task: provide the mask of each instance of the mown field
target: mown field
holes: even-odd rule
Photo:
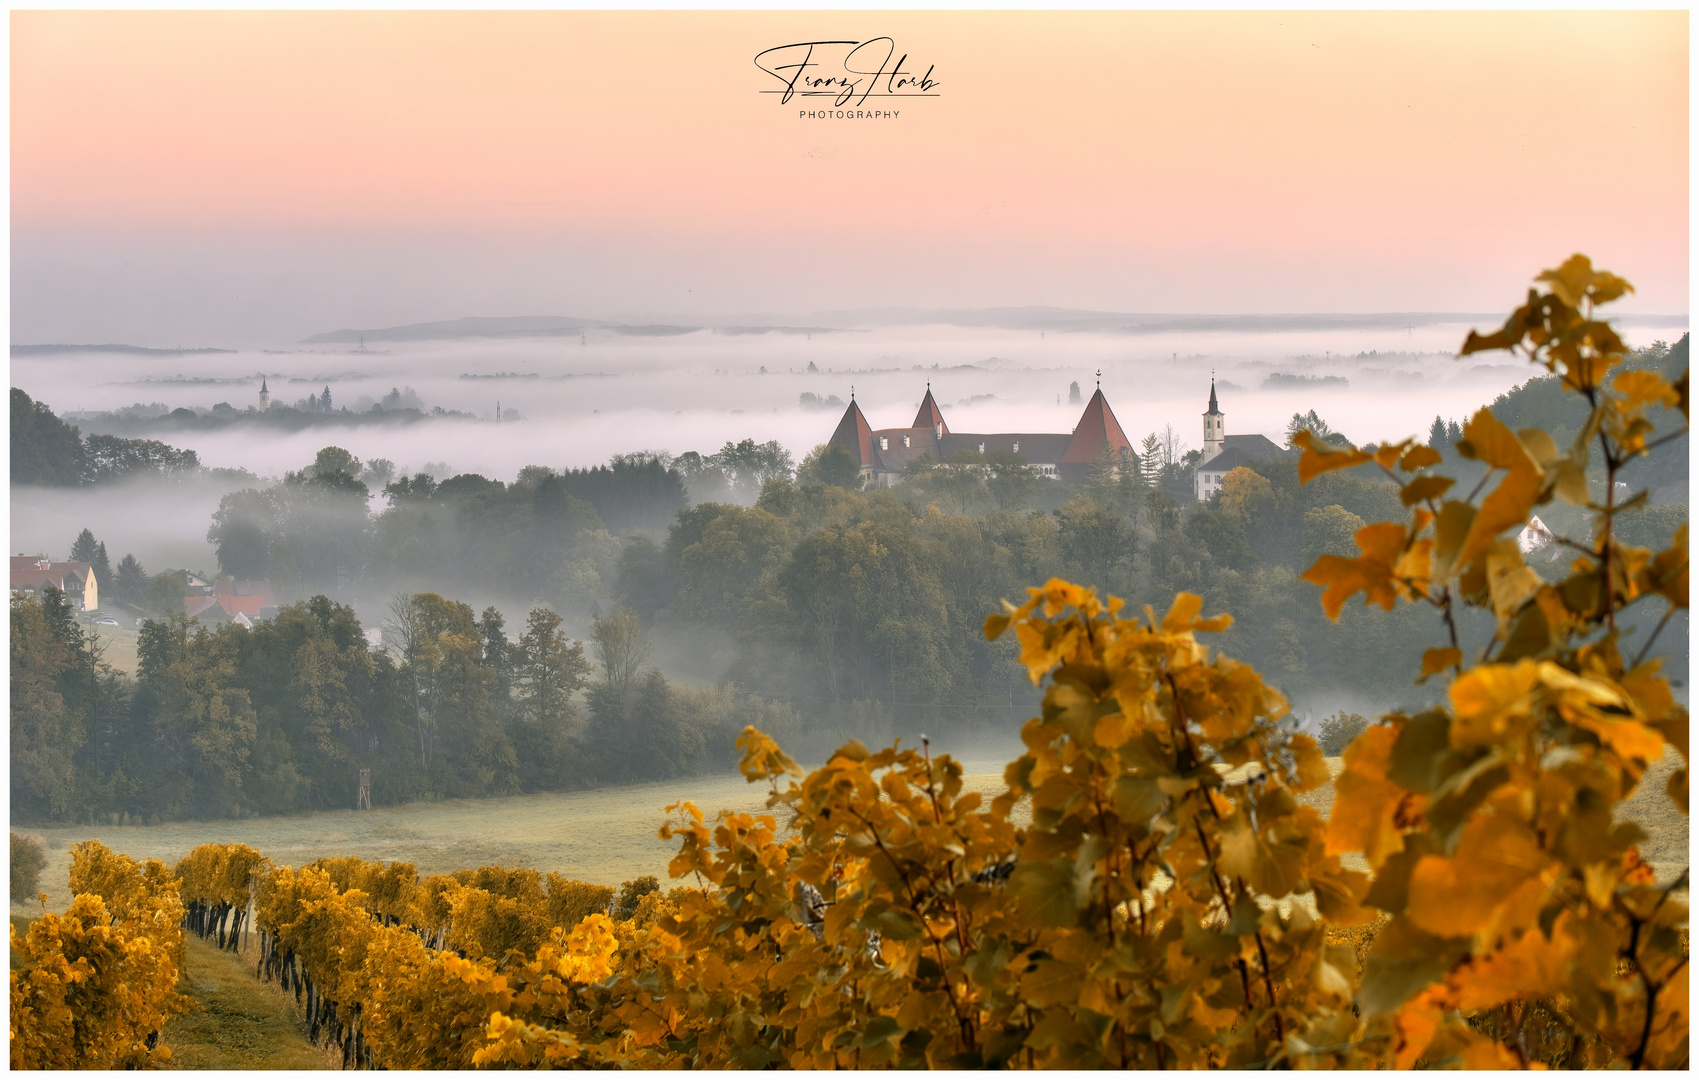
[[[716,810],[762,812],[767,790],[736,775],[720,775],[609,789],[482,800],[459,800],[237,821],[180,822],[154,826],[65,826],[26,829],[48,840],[48,863],[41,880],[51,910],[64,910],[71,900],[67,884],[70,844],[90,838],[139,859],[153,856],[172,863],[202,843],[245,843],[284,864],[299,865],[330,855],[413,862],[424,875],[493,864],[531,868],[597,884],[613,885],[651,873],[663,881],[678,841],[662,841],[657,834],[669,804],[689,798],[711,817]],[[1621,815],[1639,822],[1652,836],[1641,849],[1663,880],[1673,879],[1688,862],[1688,822],[1663,793],[1665,780],[1678,759],[1670,755],[1653,764],[1636,795],[1625,803]],[[1004,790],[1001,769],[1006,758],[978,754],[964,760],[967,787],[991,797]],[[1334,798],[1331,784],[1303,798],[1326,814]],[[13,904],[14,914],[40,910],[33,904]],[[1341,760],[1328,759],[1336,774]]]
[[[693,800],[710,818],[717,810],[764,812],[767,788],[731,774],[697,777],[626,787],[481,800],[456,800],[285,817],[171,823],[154,826],[87,826],[18,827],[48,841],[48,863],[41,880],[53,911],[68,907],[69,846],[88,838],[138,859],[152,857],[173,863],[202,843],[246,843],[280,863],[298,865],[323,857],[357,856],[367,860],[412,862],[425,875],[495,864],[558,872],[570,878],[612,886],[648,874],[667,881],[667,866],[679,842],[658,839],[668,804]],[[1000,772],[1008,757],[973,756],[964,760],[970,789],[993,795],[1005,789]],[[14,904],[14,911],[29,911],[35,906]]]

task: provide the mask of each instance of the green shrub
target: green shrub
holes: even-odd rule
[[[1327,717],[1321,723],[1317,737],[1317,741],[1324,754],[1329,757],[1341,756],[1345,749],[1353,740],[1370,726],[1370,720],[1359,714],[1348,714],[1342,710],[1333,716]]]
[[[22,835],[12,831],[10,849],[11,868],[10,875],[10,887],[12,899],[16,902],[26,902],[36,895],[41,874],[46,865],[46,846],[42,838]]]
[[[614,918],[620,920],[629,919],[635,916],[639,903],[643,897],[661,890],[656,876],[647,875],[630,881],[622,882],[614,908]]]

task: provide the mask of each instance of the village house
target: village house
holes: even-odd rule
[[[11,557],[11,592],[39,598],[50,586],[63,592],[75,610],[93,611],[99,608],[98,585],[91,564],[79,562],[55,562],[41,555],[31,556],[21,554]]]

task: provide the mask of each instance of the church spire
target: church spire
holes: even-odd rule
[[[1208,410],[1203,416],[1204,430],[1203,461],[1206,462],[1214,458],[1224,447],[1224,414],[1219,408],[1213,371]]]

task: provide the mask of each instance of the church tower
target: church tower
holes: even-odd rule
[[[259,396],[259,401],[258,410],[262,412],[269,410],[270,398],[270,394],[264,377],[262,375],[262,387]]]
[[[1203,414],[1204,434],[1202,461],[1207,462],[1219,454],[1224,446],[1224,415],[1219,408],[1213,375],[1207,413]]]

